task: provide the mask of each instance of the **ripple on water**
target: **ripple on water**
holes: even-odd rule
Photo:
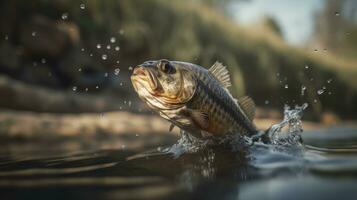
[[[299,199],[353,199],[357,194],[357,145],[356,128],[345,128],[332,129],[306,132],[302,134],[303,143],[284,143],[282,146],[280,138],[287,138],[292,132],[284,132],[277,128],[279,144],[266,144],[259,142],[252,143],[246,138],[230,136],[220,140],[218,144],[211,142],[193,141],[186,135],[175,145],[168,148],[162,147],[143,153],[132,152],[129,148],[121,150],[119,145],[117,150],[101,150],[89,152],[79,152],[70,148],[68,151],[50,153],[45,146],[41,155],[36,147],[36,151],[18,151],[0,154],[0,188],[1,196],[35,198],[39,193],[48,199],[65,194],[71,194],[65,199],[86,199],[90,196],[105,199],[167,199],[262,199]],[[287,130],[301,131],[300,124],[293,120],[288,120],[280,126],[299,125]],[[13,193],[19,189],[27,192]],[[140,139],[143,137],[134,137]]]

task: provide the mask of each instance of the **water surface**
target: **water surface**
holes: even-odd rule
[[[42,144],[38,142],[14,142],[3,145],[0,151],[0,192],[2,199],[258,199],[354,199],[357,195],[357,128],[335,128],[303,133],[304,147],[287,147],[258,144],[240,150],[236,152],[220,147],[206,149],[195,153],[185,154],[175,159],[172,155],[143,156],[135,159],[127,159],[145,150],[152,150],[152,147],[146,149],[113,147],[104,149],[85,146],[78,148],[72,148],[81,140],[52,144]]]

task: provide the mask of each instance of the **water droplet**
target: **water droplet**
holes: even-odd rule
[[[97,44],[96,46],[98,50],[99,49],[101,48],[101,44]]]
[[[77,87],[75,86],[73,86],[72,90],[75,91],[77,91]]]
[[[41,58],[41,63],[44,64],[46,63],[46,59],[45,58]]]
[[[110,47],[112,46],[108,45],[106,47],[108,50],[112,48]]]
[[[266,100],[264,101],[265,105],[268,105],[270,103],[268,102],[270,101]]]
[[[81,3],[83,4],[80,4],[80,9],[84,10],[85,8],[85,4]]]
[[[157,147],[157,151],[161,151],[163,149],[161,147]]]
[[[121,62],[118,60],[115,62],[118,64]]]
[[[68,13],[63,13],[61,17],[63,20],[67,20],[68,18]]]
[[[276,77],[277,75],[279,78],[280,74],[281,73],[276,73]]]
[[[118,47],[117,45],[115,48],[116,51],[119,51],[120,49],[119,45]]]
[[[131,107],[132,102],[129,100],[128,102],[128,106]]]
[[[82,70],[82,68],[78,68],[78,71],[81,72]]]
[[[30,34],[34,37],[37,35],[37,32],[34,31]]]
[[[121,82],[120,85],[121,86],[124,84]]]
[[[340,14],[340,13],[336,11],[335,14],[335,16],[339,16]]]
[[[131,66],[129,66],[128,70],[131,71],[133,70],[133,67]]]
[[[93,55],[93,53],[90,53],[89,56],[92,57]]]
[[[99,89],[99,86],[97,84],[95,88],[98,89]]]
[[[315,102],[313,103],[317,103],[317,99],[312,100]]]
[[[124,149],[126,148],[126,145],[122,144],[124,145],[121,145],[121,148]]]
[[[328,79],[327,82],[328,84],[332,82],[333,79]]]
[[[9,38],[9,36],[7,35],[5,35],[5,40],[8,40]]]
[[[288,87],[288,84],[285,84],[284,88],[287,89],[288,89],[289,85]]]
[[[104,77],[108,77],[108,73],[106,73],[108,72],[104,73]]]
[[[85,92],[88,92],[89,89],[87,88],[85,88]]]
[[[120,29],[119,32],[119,34],[123,35],[124,34],[124,30],[122,29]]]
[[[117,68],[114,70],[114,74],[117,75],[120,73],[120,69],[118,68]]]
[[[301,96],[304,96],[306,88],[306,86],[301,86]]]
[[[111,37],[110,40],[111,43],[115,43],[116,42],[116,38],[115,37]]]
[[[86,50],[83,48],[81,48],[82,53],[84,51]]]
[[[305,65],[305,69],[309,69],[309,66],[307,65]]]
[[[107,55],[105,54],[103,54],[102,57],[103,60],[107,60]]]
[[[321,89],[317,91],[317,94],[320,95],[324,93],[324,91],[325,90]]]
[[[333,92],[328,92],[328,95],[331,95],[332,93]]]
[[[138,135],[140,134],[135,134],[136,137],[140,136]]]

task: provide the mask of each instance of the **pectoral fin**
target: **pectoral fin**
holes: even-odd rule
[[[169,132],[171,132],[175,126],[175,125],[171,123],[170,127],[169,128]]]
[[[190,112],[191,117],[194,122],[197,126],[203,130],[207,130],[209,126],[209,115],[207,113],[199,111],[194,110]]]

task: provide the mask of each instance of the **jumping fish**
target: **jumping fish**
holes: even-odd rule
[[[148,61],[134,68],[131,80],[135,90],[143,101],[152,109],[157,112],[164,118],[172,123],[170,130],[176,126],[198,138],[212,137],[233,133],[250,136],[257,134],[258,131],[253,123],[253,119],[255,114],[255,105],[251,98],[246,96],[236,99],[232,96],[227,88],[231,85],[229,72],[225,66],[217,62],[208,70],[203,67],[190,63],[163,59],[155,61]]]

